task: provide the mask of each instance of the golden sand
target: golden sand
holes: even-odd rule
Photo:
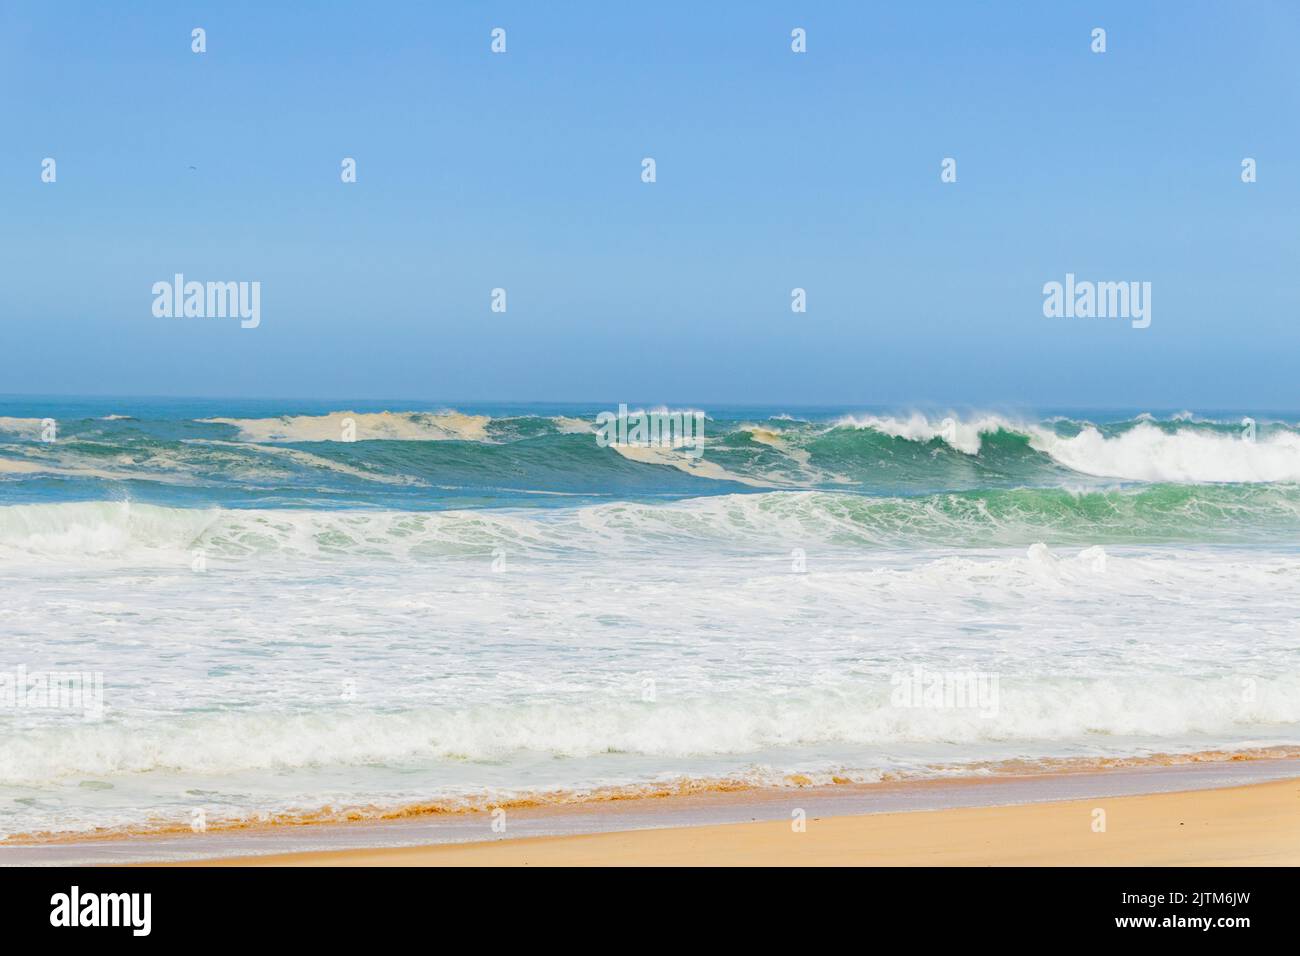
[[[1016,805],[807,819],[801,831],[794,819],[729,825],[668,828],[558,837],[504,839],[482,843],[318,852],[224,859],[187,865],[283,865],[486,866],[751,865],[1300,865],[1300,778],[1224,789]]]

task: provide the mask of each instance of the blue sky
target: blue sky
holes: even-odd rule
[[[803,403],[930,403],[1299,408],[1300,205],[1300,6],[1284,3],[553,3],[181,4],[9,3],[0,8],[0,323],[0,393]],[[151,285],[179,271],[191,279],[261,281],[262,325],[153,317]],[[1152,282],[1152,324],[1043,318],[1041,286],[1069,272],[1094,280]],[[505,27],[509,52],[492,56],[489,32]],[[340,183],[342,157],[358,160],[358,183]],[[489,311],[491,288],[507,288],[508,312]],[[807,289],[808,313],[790,312],[791,288]],[[940,161],[957,159],[958,183],[940,183]],[[789,33],[805,27],[809,52],[792,54]],[[1245,156],[1258,160],[1258,183],[1239,181]],[[1090,30],[1107,29],[1107,53],[1090,52]],[[208,52],[191,53],[190,30],[206,28]],[[658,182],[640,182],[644,156],[656,158]],[[39,181],[45,156],[57,159],[57,183]]]

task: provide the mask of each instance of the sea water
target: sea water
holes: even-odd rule
[[[0,401],[0,833],[14,838],[105,829],[203,829],[267,820],[332,819],[686,790],[1017,772],[1300,746],[1300,431],[1293,415],[1117,412],[671,407],[705,414],[704,454],[596,442],[598,406],[17,398]],[[99,680],[100,700],[66,693],[73,674]]]

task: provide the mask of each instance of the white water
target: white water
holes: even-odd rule
[[[1149,482],[1300,482],[1300,435],[1286,426],[1275,425],[1248,438],[1247,429],[1207,431],[1185,426],[1190,416],[1177,418],[1184,426],[1170,433],[1145,419],[1122,433],[1105,436],[1095,425],[1087,424],[1076,435],[1065,437],[1044,426],[991,415],[934,419],[915,413],[909,417],[845,417],[837,424],[868,429],[911,441],[928,442],[937,438],[967,455],[979,454],[984,436],[1001,430],[1028,436],[1030,447],[1049,456],[1056,463],[1083,475]]]
[[[1300,556],[1257,550],[1031,549],[893,553],[806,548],[806,573],[795,573],[788,548],[725,553],[713,545],[588,553],[506,548],[504,564],[481,550],[411,563],[354,551],[327,563],[236,550],[208,554],[206,572],[191,571],[185,544],[219,513],[192,512],[193,526],[144,529],[169,547],[137,549],[85,529],[76,541],[43,540],[62,549],[59,561],[0,560],[0,671],[76,668],[105,675],[104,719],[33,707],[0,710],[0,833],[186,821],[197,807],[216,819],[335,805],[393,804],[726,775],[779,784],[788,771],[870,780],[885,772],[1021,757],[1120,755],[1300,741],[1300,656],[1293,633],[1300,600]],[[894,679],[917,668],[998,676],[996,708],[911,707],[894,700]],[[501,514],[481,517],[492,533],[529,528],[529,519]]]
[[[1060,464],[1083,474],[1155,482],[1300,482],[1300,435],[1287,431],[1248,441],[1239,435],[1181,430],[1171,434],[1149,424],[1140,424],[1122,434],[1107,438],[1091,425],[1072,438],[1063,438],[1038,427],[1032,431],[1031,446],[1049,455]]]

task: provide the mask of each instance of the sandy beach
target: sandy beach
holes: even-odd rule
[[[801,831],[794,819],[713,826],[676,827],[557,837],[521,838],[462,844],[279,854],[195,861],[183,865],[262,866],[497,866],[880,865],[897,866],[952,865],[978,866],[1053,865],[1300,865],[1300,778],[1239,787],[1005,806],[807,818]]]

